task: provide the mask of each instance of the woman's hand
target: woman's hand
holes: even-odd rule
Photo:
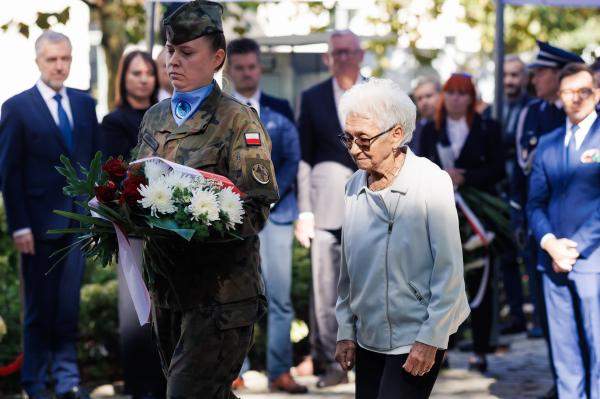
[[[351,340],[342,340],[337,342],[336,347],[335,355],[335,359],[341,366],[343,370],[348,371],[352,369],[354,365],[355,361],[356,347],[356,343]]]
[[[420,342],[415,342],[412,347],[408,357],[403,366],[403,369],[414,376],[422,376],[430,371],[435,362],[435,359],[437,348]]]

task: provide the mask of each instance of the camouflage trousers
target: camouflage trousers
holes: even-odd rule
[[[163,370],[167,379],[167,399],[238,399],[231,391],[232,381],[237,377],[252,340],[253,326],[260,304],[253,302],[244,304],[219,305],[214,307],[201,307],[185,311],[181,311],[153,306],[153,329],[156,337]]]

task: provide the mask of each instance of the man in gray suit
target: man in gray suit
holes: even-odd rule
[[[323,388],[347,381],[347,376],[334,359],[337,334],[335,310],[340,263],[341,226],[343,220],[345,183],[357,168],[338,137],[342,132],[342,124],[338,111],[338,102],[344,92],[363,80],[360,74],[360,65],[364,56],[358,36],[348,30],[333,32],[329,40],[329,48],[323,59],[330,70],[332,77],[304,91],[301,98],[299,125],[302,158],[298,178],[298,190],[300,215],[295,230],[296,237],[303,246],[311,248],[313,288],[311,302],[311,351],[315,372],[321,376],[316,386]]]

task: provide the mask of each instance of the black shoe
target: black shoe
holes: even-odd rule
[[[537,326],[532,328],[528,331],[527,336],[528,338],[533,339],[543,338],[544,337],[543,330],[541,327]]]
[[[487,370],[487,360],[485,356],[478,355],[472,356],[474,357],[469,358],[469,364],[468,369],[471,371],[476,371],[481,373],[485,373]]]
[[[323,375],[319,379],[316,385],[318,389],[319,388],[324,388],[329,387],[348,382],[347,372],[342,370],[338,367],[329,367]]]
[[[90,397],[88,393],[83,390],[80,386],[74,386],[68,391],[64,393],[59,395],[57,393],[56,398],[59,399],[90,399]]]
[[[526,321],[520,321],[513,319],[512,320],[503,325],[500,329],[500,334],[505,335],[521,333],[527,331]]]

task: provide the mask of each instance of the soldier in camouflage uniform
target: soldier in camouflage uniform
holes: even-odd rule
[[[164,100],[147,111],[139,130],[138,157],[157,156],[182,164],[229,177],[244,194],[244,222],[236,232],[243,240],[211,240],[207,243],[190,245],[178,240],[157,243],[170,260],[156,265],[160,271],[150,285],[153,304],[153,324],[167,381],[167,398],[235,398],[230,388],[239,371],[251,343],[253,323],[265,313],[264,285],[261,277],[258,234],[268,217],[270,205],[278,200],[278,190],[270,157],[270,140],[255,111],[223,93],[213,80],[213,73],[223,65],[225,44],[221,22],[222,6],[213,2],[197,0],[184,5],[163,21],[167,37],[167,67],[175,89],[172,99]]]

